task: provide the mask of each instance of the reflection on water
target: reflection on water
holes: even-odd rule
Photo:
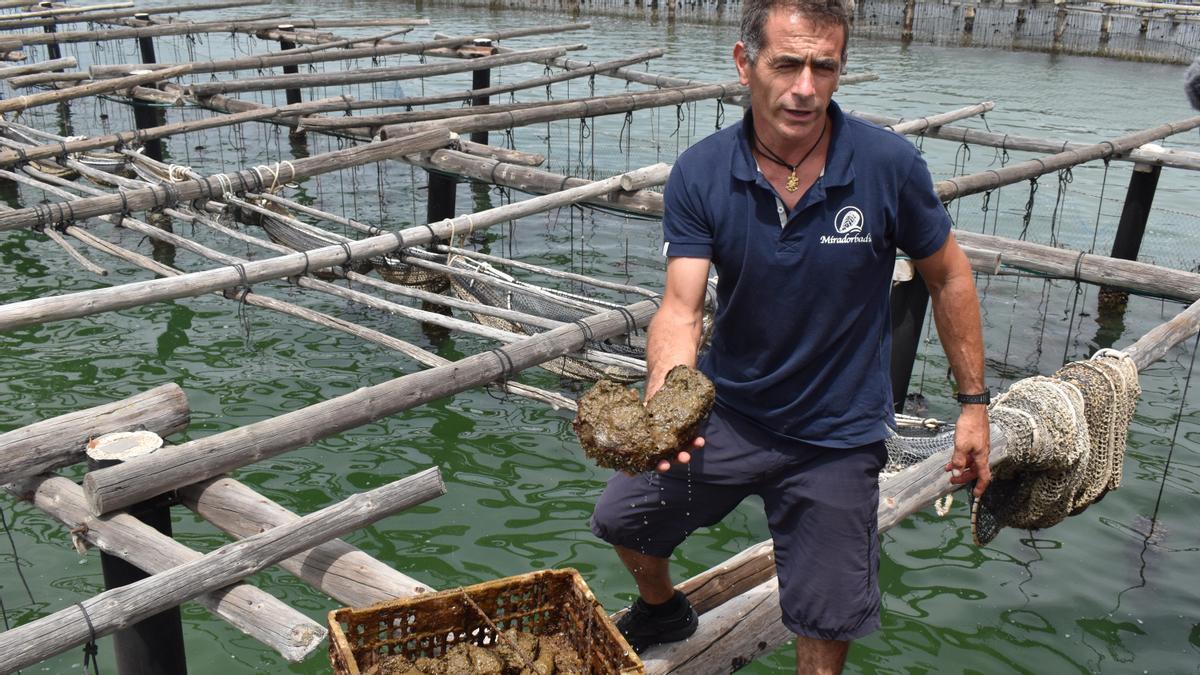
[[[1200,534],[1191,526],[1200,470],[1200,429],[1194,387],[1184,392],[1193,354],[1190,342],[1142,373],[1143,399],[1137,410],[1122,489],[1049,532],[1005,531],[990,549],[971,545],[968,512],[960,499],[945,519],[923,511],[883,536],[884,629],[854,647],[848,670],[856,672],[966,672],[1193,672],[1200,657],[1200,594],[1191,578],[1200,554]],[[448,494],[346,538],[420,581],[443,589],[545,567],[576,566],[605,605],[616,610],[635,593],[614,555],[591,535],[585,522],[607,475],[583,460],[565,414],[491,389],[440,400],[243,469],[236,477],[300,514],[437,464],[442,469]],[[413,371],[407,359],[355,339],[212,295],[0,334],[0,430],[120,398],[172,380],[187,391],[194,421],[181,442],[258,421]],[[844,87],[838,96],[844,107],[914,117],[991,99],[998,104],[985,120],[963,124],[1021,135],[1080,140],[1108,138],[1190,114],[1180,88],[1181,67],[853,41],[850,67],[880,73],[880,82]],[[1111,345],[1122,347],[1177,312],[1179,304],[1133,297],[1124,315],[1097,312],[1095,289],[1034,278],[982,278],[989,380],[994,389]],[[951,205],[960,229],[1016,235],[1029,217],[1030,240],[1105,252],[1120,211],[1129,164],[1075,168],[1069,182],[1054,175]],[[489,230],[485,250],[624,282],[660,287],[662,264],[656,221],[567,208]],[[602,175],[665,159],[741,113],[706,102],[673,109],[591,120],[583,143],[579,121],[538,125],[513,134],[518,148],[546,153],[550,169]],[[4,498],[18,554],[0,537],[0,591],[11,622],[28,621],[90,596],[102,588],[95,553],[81,559],[69,548],[63,527],[29,505]],[[655,45],[669,50],[651,69],[714,81],[732,79],[730,27],[648,24],[595,16],[591,30],[510,44],[515,47],[586,41],[586,59],[613,59]],[[380,226],[408,226],[424,216],[423,175],[393,164],[313,178],[299,186],[300,200]],[[0,234],[0,296],[6,302],[151,278],[105,258],[112,275],[102,280],[79,274],[61,252],[30,231]],[[253,125],[240,132],[214,130],[167,142],[168,156],[204,171],[337,149],[346,143],[311,135],[304,145],[271,127]],[[328,672],[324,652],[291,666],[194,606],[184,606],[192,673]],[[1199,262],[1197,175],[1167,169],[1159,185],[1143,258],[1186,269]],[[257,291],[371,326],[454,359],[494,346],[479,338],[426,333],[402,319],[265,283]],[[718,526],[698,532],[672,560],[677,577],[695,574],[768,537],[760,502],[750,499]],[[423,15],[434,21],[408,38],[528,25],[531,15],[356,0],[321,7],[327,16]],[[928,140],[921,143],[936,180],[1022,161],[1029,156]],[[924,394],[933,417],[953,417],[946,363],[934,337],[921,347],[910,390]],[[335,603],[274,568],[250,580],[320,621]],[[75,134],[96,123],[113,131],[133,127],[129,109],[104,101],[91,110],[81,101],[70,117]],[[194,42],[164,39],[158,49],[161,60],[219,57],[226,36],[205,36]],[[227,540],[190,514],[176,508],[176,538],[199,550],[212,550]],[[200,226],[175,225],[179,233],[247,258],[264,258],[266,252],[223,240]],[[488,208],[523,196],[462,184],[459,207]],[[601,78],[556,86],[553,97],[624,92],[625,85]],[[81,62],[114,63],[132,60],[136,47],[79,45]],[[753,673],[789,672],[790,646],[746,668]],[[532,369],[521,378],[541,388],[579,390],[550,373]],[[540,75],[540,65],[494,71],[494,84]],[[112,239],[148,255],[152,247],[133,232],[116,232]],[[58,110],[28,112],[42,128],[59,128]],[[173,262],[187,271],[210,264],[178,251]],[[35,595],[31,604],[12,569],[17,557]],[[75,667],[77,653],[47,661],[50,672]],[[413,82],[412,92],[462,87],[462,83]],[[1195,133],[1169,142],[1170,147],[1200,149]],[[167,111],[170,121],[199,118],[203,112]],[[21,187],[22,204],[36,203],[43,195]],[[546,99],[540,89],[513,97],[520,101]],[[0,196],[15,205],[13,188],[0,183]],[[323,89],[305,93],[307,100],[339,93]],[[102,667],[112,671],[111,656],[102,645]],[[368,85],[351,92],[362,99],[374,95]],[[1130,90],[1146,105],[1127,105]]]

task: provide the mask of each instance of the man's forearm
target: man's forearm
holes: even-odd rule
[[[650,323],[647,347],[647,373],[646,398],[649,399],[662,385],[668,372],[675,366],[681,364],[695,367],[702,330],[702,314],[674,308],[664,303]]]
[[[978,299],[972,278],[968,274],[949,279],[942,287],[930,287],[935,322],[939,336],[960,392],[970,394],[981,393],[985,387],[981,320]]]

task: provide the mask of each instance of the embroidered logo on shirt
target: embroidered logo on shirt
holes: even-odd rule
[[[862,211],[856,206],[847,206],[840,209],[834,219],[834,229],[840,236],[821,235],[820,240],[821,244],[836,244],[871,243],[871,236],[869,232],[864,235],[860,234],[864,228],[864,217]]]

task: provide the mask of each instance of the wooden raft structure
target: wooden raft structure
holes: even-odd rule
[[[589,205],[652,217],[662,215],[661,194],[648,189],[665,183],[669,166],[657,164],[596,181],[541,169],[545,156],[488,144],[487,133],[566,119],[582,120],[704,101],[740,102],[747,92],[734,82],[698,82],[629,68],[662,54],[658,49],[599,64],[566,57],[583,44],[508,50],[496,41],[575,30],[583,23],[406,42],[391,38],[421,22],[412,20],[315,21],[282,17],[213,22],[161,21],[149,14],[108,7],[17,14],[0,20],[0,29],[38,27],[37,33],[0,33],[5,50],[219,32],[248,34],[279,43],[284,50],[246,57],[158,64],[143,47],[143,62],[70,70],[78,61],[49,51],[45,60],[0,71],[9,84],[46,89],[0,102],[4,112],[19,112],[99,95],[208,108],[219,115],[80,138],[56,135],[13,121],[0,122],[0,178],[40,190],[54,201],[0,212],[0,231],[33,228],[95,275],[105,269],[74,248],[78,244],[150,271],[162,278],[0,305],[0,332],[209,293],[290,315],[394,349],[427,368],[289,413],[88,471],[81,486],[52,472],[82,462],[89,438],[140,427],[165,437],[188,428],[187,396],[168,383],[130,398],[0,434],[0,484],[64,523],[76,537],[147,572],[148,576],[0,634],[0,673],[23,668],[192,600],[290,660],[301,660],[320,645],[326,629],[241,579],[274,563],[341,603],[363,605],[429,588],[336,538],[445,492],[436,467],[304,516],[293,514],[224,474],[364,424],[467,389],[497,383],[511,393],[572,410],[572,397],[512,381],[519,371],[570,355],[602,366],[645,367],[636,360],[595,351],[597,342],[636,337],[658,307],[655,291],[476,253],[456,245],[462,238],[517,218],[571,205]],[[643,654],[649,673],[704,672],[714,663],[747,663],[791,638],[779,622],[771,545],[766,541],[681,584],[705,619],[696,637]],[[1200,168],[1200,156],[1145,147],[1149,142],[1199,127],[1200,116],[1096,143],[1079,144],[978,132],[952,125],[993,108],[985,103],[910,120],[854,111],[901,133],[1045,154],[1032,160],[936,183],[946,203],[1092,161],[1131,161],[1148,171]],[[1033,273],[1193,303],[1200,299],[1200,274],[959,230],[958,238],[980,274]],[[391,232],[281,196],[281,186],[312,177],[390,161],[427,172],[430,195],[426,223]],[[642,299],[631,303],[591,304],[564,298],[580,318],[564,321],[394,283],[384,270],[402,267],[504,287],[503,279],[447,264],[453,254],[482,263],[516,267]],[[332,135],[358,142],[341,150],[210,173],[161,162],[151,144],[192,132],[251,122],[283,125],[297,134]],[[500,345],[453,362],[379,331],[252,291],[252,285],[281,281],[399,316],[496,341]],[[174,490],[183,504],[239,541],[207,554],[191,550],[128,513]],[[881,532],[954,489],[942,469],[948,456],[938,454],[882,482]],[[473,72],[471,89],[386,99],[299,99],[299,90],[348,82],[392,82],[448,76]],[[490,97],[600,75],[652,89],[534,103],[490,105]],[[95,234],[88,221],[112,223],[217,264],[187,273]],[[1142,369],[1200,330],[1200,309],[1195,304],[1124,349]],[[448,175],[540,195],[495,208],[456,216],[453,195],[437,187]],[[171,232],[159,219],[187,222],[270,252],[269,258],[247,260]],[[404,54],[445,59],[436,63],[363,69],[353,75],[295,72],[298,66]],[[493,86],[482,74],[495,67],[533,62],[552,70],[543,76]],[[332,278],[469,313],[475,320],[461,319],[331,283]],[[220,221],[226,212],[278,226],[273,238],[256,237]],[[321,31],[334,27],[387,27],[388,34],[348,39]],[[287,105],[268,105],[230,94],[288,91]],[[1003,429],[992,427],[993,463],[1003,460],[1006,441]],[[488,325],[483,316],[538,329],[523,333]],[[282,75],[232,77],[237,71],[284,68]],[[111,27],[85,31],[56,30],[83,20]],[[898,266],[897,294],[917,283]],[[354,238],[331,232],[333,224],[355,232]],[[434,106],[466,101],[472,108]],[[171,12],[219,6],[170,7]]]

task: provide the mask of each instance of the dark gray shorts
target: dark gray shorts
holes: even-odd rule
[[[887,458],[883,441],[859,448],[832,449],[781,439],[732,412],[717,406],[701,430],[705,445],[687,465],[675,465],[665,474],[650,472],[634,476],[616,472],[597,503],[590,528],[602,540],[652,556],[667,558],[696,528],[715,525],[750,494],[762,497],[774,546],[784,625],[801,636],[832,640],[852,640],[876,631],[880,624],[878,508],[878,475]]]

